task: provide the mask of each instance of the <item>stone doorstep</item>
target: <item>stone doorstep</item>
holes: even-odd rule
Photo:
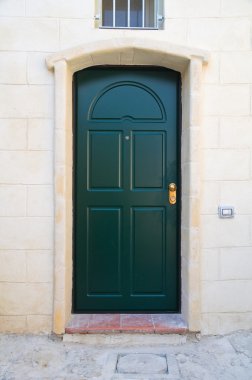
[[[185,334],[188,332],[188,328],[181,314],[73,314],[65,329],[65,334],[94,334],[127,333],[137,333],[160,334]]]
[[[63,343],[77,343],[89,346],[106,347],[115,347],[118,351],[118,347],[125,348],[129,347],[131,348],[135,347],[138,351],[140,346],[141,348],[146,347],[155,347],[171,345],[182,345],[186,343],[187,339],[187,334],[178,334],[138,333],[116,333],[110,332],[106,333],[102,333],[96,332],[98,333],[74,334],[69,334],[65,333],[63,336]]]

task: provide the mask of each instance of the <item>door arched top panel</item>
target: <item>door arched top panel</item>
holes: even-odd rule
[[[88,120],[121,120],[125,119],[134,120],[147,120],[166,121],[166,115],[164,106],[161,100],[155,92],[146,86],[136,82],[130,81],[124,82],[117,82],[103,89],[94,99],[89,110]]]

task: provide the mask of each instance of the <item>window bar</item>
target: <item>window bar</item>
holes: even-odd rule
[[[113,0],[113,28],[115,28],[115,23],[116,9],[116,0]]]
[[[130,26],[130,0],[128,0],[128,10],[127,8],[128,14],[128,24],[127,24],[129,28]]]
[[[103,15],[102,0],[98,0],[97,2],[96,0],[96,5],[95,20],[99,20],[99,27],[103,25]]]
[[[142,26],[144,29],[145,25],[145,0],[142,0]]]
[[[158,16],[157,2],[158,1],[154,0],[154,28],[158,27],[157,26],[157,14]]]

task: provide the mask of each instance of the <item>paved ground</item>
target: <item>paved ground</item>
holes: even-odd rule
[[[170,340],[164,345],[164,335],[159,343],[144,344],[138,345],[135,338],[131,336],[131,343],[120,342],[120,338],[113,341],[113,344],[108,344],[101,346],[97,344],[90,344],[63,342],[59,337],[49,336],[0,335],[0,380],[30,380],[34,379],[47,380],[84,380],[88,379],[99,380],[131,380],[135,379],[148,380],[192,380],[196,379],[203,380],[252,380],[252,331],[249,332],[240,332],[221,337],[206,337],[200,338],[193,335],[188,336],[186,343],[181,340]]]

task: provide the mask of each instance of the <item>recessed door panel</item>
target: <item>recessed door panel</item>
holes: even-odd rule
[[[90,109],[88,116],[91,120],[101,120],[105,121],[129,119],[138,121],[145,120],[151,121],[158,120],[163,121],[166,115],[163,105],[155,92],[154,94],[151,88],[145,86],[137,81],[122,81],[116,82],[116,81],[98,93]]]
[[[179,258],[178,254],[179,242],[179,171],[178,167],[179,105],[180,74],[168,69],[141,67],[96,67],[83,70],[75,74],[74,82],[75,90],[75,121],[74,210],[74,272],[73,311],[78,313],[93,312],[177,312],[179,308]],[[168,189],[170,183],[177,184],[177,202],[170,204]]]
[[[132,291],[132,295],[164,295],[165,287],[165,208],[147,207],[144,208],[138,207],[132,209],[131,213],[132,233],[131,241],[132,245],[131,250],[131,278],[132,282],[131,287]]]
[[[89,161],[88,179],[89,185],[89,189],[95,190],[104,189],[120,189],[121,185],[121,132],[117,131],[90,131],[88,143]]]
[[[133,132],[133,137],[132,164],[133,188],[136,189],[153,188],[160,189],[164,187],[165,152],[164,145],[165,141],[164,136],[164,132],[141,131],[143,132]]]
[[[87,293],[89,297],[103,295],[101,296],[116,295],[120,295],[120,283],[121,247],[121,212],[120,208],[100,208],[90,207],[87,211],[87,257],[86,276],[88,280],[87,287]]]

